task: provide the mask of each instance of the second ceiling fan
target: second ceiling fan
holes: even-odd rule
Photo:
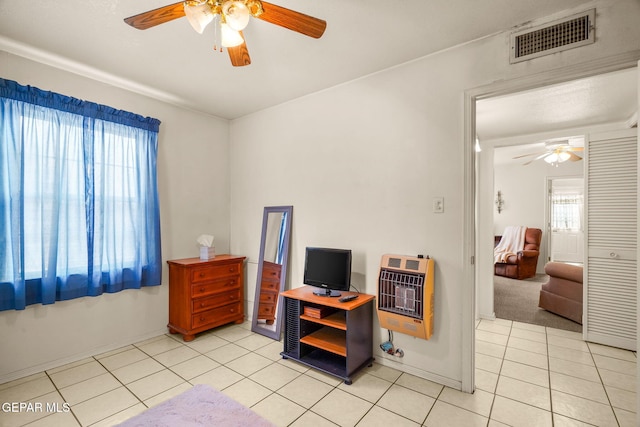
[[[313,38],[320,38],[324,33],[326,26],[326,21],[260,0],[187,0],[162,7],[129,17],[123,20],[128,24],[135,28],[143,30],[186,16],[192,26],[197,32],[202,33],[205,27],[213,21],[216,26],[216,50],[218,45],[227,48],[232,65],[237,66],[249,65],[251,61],[242,31],[247,25],[251,17],[257,18]]]
[[[518,159],[528,157],[534,157],[534,158],[522,164],[527,165],[537,160],[543,160],[552,165],[558,166],[558,164],[567,161],[579,161],[583,158],[574,152],[579,152],[584,151],[584,146],[579,146],[571,145],[567,139],[562,141],[546,141],[544,151],[526,154],[514,157],[514,159]]]

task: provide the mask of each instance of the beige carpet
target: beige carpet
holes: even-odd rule
[[[497,318],[517,321],[521,322],[577,332],[582,332],[582,325],[570,320],[547,311],[538,307],[539,293],[542,283],[547,282],[547,276],[543,274],[539,274],[530,279],[518,280],[498,276],[494,276],[494,310]]]

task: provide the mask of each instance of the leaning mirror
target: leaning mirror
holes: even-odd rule
[[[252,331],[267,336],[276,340],[280,340],[282,305],[280,293],[285,290],[287,271],[292,211],[292,206],[264,207],[261,241],[258,263],[258,267],[252,323]]]

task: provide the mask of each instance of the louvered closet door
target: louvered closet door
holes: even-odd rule
[[[583,327],[586,340],[636,351],[637,323],[637,176],[638,165],[636,129],[589,135],[586,175],[587,251],[585,270],[584,321]]]

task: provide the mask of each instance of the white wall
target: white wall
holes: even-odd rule
[[[379,351],[373,353],[378,361],[459,388],[462,380],[463,352],[473,352],[471,343],[462,341],[463,331],[461,301],[474,285],[463,281],[467,261],[462,259],[464,207],[464,90],[488,84],[497,80],[521,77],[634,49],[639,45],[640,33],[632,18],[640,13],[639,5],[636,1],[598,2],[599,42],[593,45],[515,65],[508,65],[508,33],[494,36],[409,63],[233,121],[231,127],[231,217],[232,251],[250,256],[251,265],[255,265],[259,247],[261,215],[264,206],[286,204],[294,205],[291,262],[291,287],[301,286],[304,246],[311,245],[351,248],[354,252],[354,285],[365,293],[376,294],[380,258],[385,253],[432,255],[436,262],[435,309],[435,334],[429,342],[395,333],[395,344],[406,352],[404,359],[396,359]],[[444,213],[436,214],[431,211],[432,197],[444,196]],[[387,332],[379,328],[374,318],[375,345],[387,339]],[[255,283],[255,268],[250,268],[248,278],[249,287]],[[486,225],[492,233],[492,221]]]
[[[161,286],[72,300],[45,306],[40,305],[30,306],[21,311],[0,311],[0,383],[68,362],[136,342],[147,337],[165,333],[168,320],[168,273],[165,261],[169,259],[199,256],[195,239],[202,233],[215,234],[218,253],[228,252],[229,248],[229,193],[228,144],[229,126],[228,121],[187,111],[161,102],[0,51],[0,77],[17,81],[24,85],[30,85],[140,114],[161,119],[158,156],[158,178],[162,234],[163,282]]]

